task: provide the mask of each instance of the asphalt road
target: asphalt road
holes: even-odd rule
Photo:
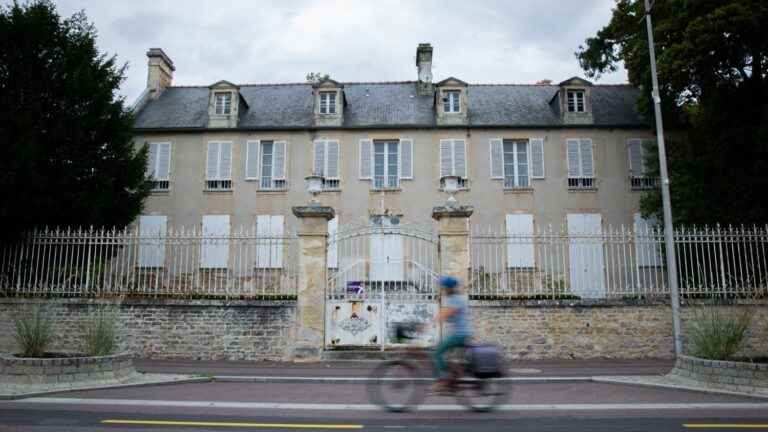
[[[676,431],[707,430],[711,431],[768,430],[768,400],[744,397],[644,387],[580,382],[576,383],[518,384],[507,405],[499,412],[479,414],[465,411],[450,397],[431,397],[425,401],[427,410],[400,414],[383,412],[369,406],[364,385],[232,383],[201,383],[76,392],[23,400],[0,402],[0,432],[41,431],[151,431],[291,430],[442,431]],[[741,427],[718,427],[724,424]]]

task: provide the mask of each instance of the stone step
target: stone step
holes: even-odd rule
[[[402,357],[406,350],[402,349],[387,349],[383,351],[379,348],[373,348],[369,349],[362,348],[358,349],[336,349],[323,351],[322,356],[322,361],[326,361],[345,360],[343,361],[353,360],[357,361],[362,360],[384,360]]]

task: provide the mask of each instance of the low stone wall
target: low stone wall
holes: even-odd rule
[[[681,356],[676,360],[676,364],[670,375],[692,381],[709,388],[726,390],[743,393],[759,393],[768,395],[768,364],[726,361],[717,361],[685,356]]]
[[[55,326],[55,337],[50,352],[83,352],[83,333],[84,325],[91,314],[101,308],[116,308],[120,334],[119,349],[132,352],[139,357],[163,359],[173,358],[213,360],[217,359],[236,360],[284,360],[290,355],[294,336],[295,301],[229,301],[207,300],[120,300],[112,301],[77,299],[38,300],[34,299],[0,299],[0,352],[18,352],[13,336],[13,317],[33,304],[39,304],[47,317],[53,321]]]
[[[627,359],[646,358],[674,358],[673,332],[670,306],[664,302],[628,300],[606,301],[471,301],[471,309],[478,339],[498,344],[504,348],[507,356],[512,359],[556,359],[623,358]],[[753,305],[755,312],[752,326],[739,356],[765,355],[768,351],[768,304]],[[695,302],[687,307],[683,307],[681,315],[684,329],[689,329],[693,321]],[[728,313],[745,305],[724,304],[717,307]]]
[[[136,373],[133,364],[131,353],[125,353],[109,356],[89,357],[51,358],[40,359],[26,358],[19,358],[12,355],[0,353],[0,383],[23,385],[56,384],[89,381],[123,380],[129,378]]]

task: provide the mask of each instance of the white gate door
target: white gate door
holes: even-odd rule
[[[602,220],[600,214],[567,214],[567,226],[570,239],[569,251],[570,265],[570,284],[572,293],[583,298],[603,298],[605,294],[604,263],[603,248],[601,235],[602,231]]]
[[[402,281],[404,278],[404,240],[401,235],[395,232],[384,232],[382,233],[372,234],[370,240],[370,280],[375,281]],[[383,231],[388,228],[382,227]]]

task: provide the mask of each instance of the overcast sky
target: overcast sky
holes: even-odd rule
[[[100,51],[118,55],[119,62],[128,62],[127,79],[120,91],[131,104],[146,85],[146,50],[151,47],[162,47],[176,65],[173,85],[208,85],[223,78],[236,83],[301,82],[309,71],[327,72],[337,81],[399,81],[416,79],[415,50],[419,42],[430,42],[434,47],[433,74],[436,82],[451,75],[471,83],[533,83],[544,78],[558,82],[575,75],[583,75],[573,54],[581,43],[609,21],[614,0],[442,0],[438,1],[346,0],[189,0],[176,2],[161,0],[61,0],[56,2],[61,15],[68,16],[83,9],[98,30]],[[599,79],[601,83],[627,82],[626,72],[622,70]]]

